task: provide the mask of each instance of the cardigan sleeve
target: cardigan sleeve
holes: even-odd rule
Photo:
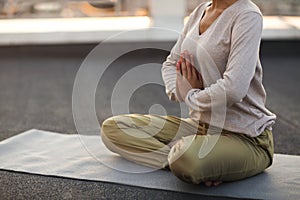
[[[225,72],[221,75],[223,76],[213,84],[203,90],[197,89],[191,89],[185,98],[185,102],[190,108],[201,112],[206,111],[211,111],[213,106],[224,105],[229,107],[236,103],[241,102],[244,97],[246,96],[252,79],[253,79],[259,57],[259,48],[261,39],[263,19],[261,13],[250,11],[248,12],[244,12],[238,15],[234,20],[232,27],[227,27],[232,29],[231,38],[231,45]]]
[[[164,81],[166,94],[167,94],[170,100],[180,102],[184,101],[185,100],[178,97],[177,98],[176,91],[176,64],[178,61],[180,57],[181,49],[182,44],[190,28],[194,15],[203,4],[201,4],[190,14],[189,19],[185,26],[184,26],[183,30],[178,39],[176,43],[173,47],[169,55],[166,60],[162,65],[162,69],[161,69],[163,81]]]

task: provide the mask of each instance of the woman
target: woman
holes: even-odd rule
[[[214,0],[211,2],[200,4],[192,13],[181,35],[167,59],[163,64],[162,73],[166,88],[166,92],[172,101],[183,101],[190,107],[190,117],[186,119],[172,116],[142,115],[136,114],[117,116],[105,120],[102,126],[102,135],[103,141],[109,149],[134,162],[148,166],[159,168],[169,168],[175,176],[184,181],[195,184],[204,183],[208,186],[215,186],[225,181],[233,181],[252,176],[261,172],[272,164],[273,156],[273,149],[272,126],[275,122],[276,116],[265,107],[266,94],[262,82],[262,68],[259,58],[259,51],[262,29],[262,15],[258,8],[249,0]],[[215,143],[205,156],[199,156],[200,147],[210,142],[214,132],[220,134]]]

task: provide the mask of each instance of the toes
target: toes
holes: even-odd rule
[[[217,186],[221,184],[223,182],[221,181],[216,181],[212,184],[215,186]]]
[[[221,184],[223,182],[221,181],[206,181],[205,184],[205,186],[209,187],[213,186],[217,186]]]
[[[212,183],[212,181],[206,181],[205,184],[207,187],[211,187]]]

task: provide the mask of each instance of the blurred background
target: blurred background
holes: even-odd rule
[[[184,21],[194,8],[206,0],[165,0],[161,1],[153,0],[92,0],[88,1],[70,0],[0,0],[0,45],[41,44],[51,44],[92,43],[102,41],[108,37],[121,31],[137,29],[148,29],[152,27],[157,27],[168,28],[180,32],[182,29]],[[299,20],[300,10],[300,0],[253,0],[260,8],[265,16],[264,21],[264,29],[263,38],[270,39],[276,39],[280,38],[284,39],[299,38],[299,34],[300,24]],[[157,40],[175,40],[176,36],[159,36],[147,33],[147,38],[142,36],[134,38],[134,41]],[[124,41],[132,41],[132,39],[124,38]]]
[[[96,93],[95,104],[99,125],[107,118],[113,115],[111,106],[112,92],[121,77],[135,67],[155,62],[153,73],[141,73],[136,78],[142,80],[144,76],[151,77],[161,77],[160,69],[170,50],[176,41],[187,17],[195,7],[205,1],[201,0],[92,0],[88,1],[70,0],[0,0],[0,142],[29,129],[39,129],[68,134],[77,134],[72,113],[72,95],[75,78],[80,67],[92,50],[101,42],[101,47],[97,49],[98,58],[92,62],[99,69],[105,69],[104,74],[100,78]],[[299,89],[300,77],[300,0],[253,0],[260,8],[264,15],[264,25],[260,55],[264,71],[264,83],[268,96],[266,104],[269,109],[276,114],[278,118],[273,130],[276,153],[300,155],[300,94]],[[123,199],[122,193],[127,194],[130,190],[134,195],[138,189],[124,186],[116,186],[103,183],[93,183],[74,180],[70,186],[70,181],[58,178],[19,174],[0,170],[0,199],[30,199],[56,197],[60,199],[64,199],[66,192],[72,196],[81,195],[88,197],[106,197],[110,199]],[[154,84],[145,84],[137,89],[131,96],[129,100],[129,112],[143,114],[154,111],[160,114],[181,115],[179,105],[168,100],[162,85]],[[139,194],[143,200],[155,196],[161,198],[161,191],[151,191],[147,193],[145,189],[141,189]],[[129,49],[126,53],[118,56],[108,67],[105,63],[107,59],[113,56],[122,49]],[[116,103],[120,105],[126,104],[125,91],[119,94]],[[168,29],[173,31],[164,34],[153,31],[153,27]],[[169,199],[186,199],[176,193],[168,194]],[[119,34],[133,30],[141,30],[128,34]],[[110,38],[109,42],[104,42],[107,38]],[[103,193],[103,188],[108,191]]]
[[[98,44],[102,42],[97,63],[100,68],[108,67],[100,81],[97,89],[96,102],[97,116],[100,123],[112,114],[111,107],[111,92],[120,77],[134,67],[144,64],[153,63],[162,64],[178,37],[188,16],[194,8],[205,1],[201,0],[94,0],[87,1],[71,0],[0,0],[0,140],[31,128],[37,128],[64,133],[77,133],[72,114],[72,90],[77,71],[86,57]],[[265,72],[264,81],[268,95],[267,104],[270,110],[277,114],[278,120],[274,132],[277,152],[296,154],[300,154],[300,149],[295,147],[300,143],[300,104],[300,94],[298,89],[300,70],[300,0],[253,0],[260,8],[264,15],[264,25],[261,49],[261,58]],[[146,85],[137,90],[130,99],[130,113],[147,113],[153,104],[163,105],[167,114],[180,115],[180,110],[177,104],[169,102],[164,92],[164,86]],[[124,55],[120,55],[110,66],[104,66],[105,60],[123,48],[132,50]],[[166,32],[162,31],[158,32],[153,31],[153,27],[168,29],[173,31]],[[131,34],[122,34],[118,37],[113,37],[123,32],[137,30]],[[162,76],[156,72],[147,76]],[[123,99],[121,97],[118,103],[122,104]],[[156,46],[155,50],[148,46]],[[163,109],[157,107],[158,112]]]
[[[111,108],[111,92],[119,78],[135,66],[150,63],[162,63],[175,43],[187,17],[196,6],[206,1],[202,0],[94,0],[87,1],[70,0],[0,0],[0,92],[0,139],[4,139],[25,130],[32,128],[37,128],[66,133],[76,133],[72,112],[72,90],[77,71],[87,55],[98,44],[110,38],[109,42],[105,42],[100,49],[97,66],[104,68],[104,61],[122,48],[135,49],[120,56],[107,69],[104,77],[101,77],[97,90],[96,101],[97,114],[100,123],[106,118],[112,115]],[[300,125],[300,94],[296,86],[300,85],[299,78],[300,64],[299,60],[300,50],[299,44],[300,34],[300,0],[254,0],[264,14],[264,26],[262,38],[261,57],[265,72],[264,80],[269,97],[266,104],[279,117],[274,133],[278,152],[300,154],[300,149],[295,147],[300,143],[300,136],[298,132]],[[164,92],[164,88],[152,85],[150,90],[147,86],[140,87],[130,100],[130,112],[137,113],[147,113],[153,104],[158,104],[164,105],[167,114],[180,115],[178,106],[169,102]],[[162,28],[172,30],[167,33],[152,31],[153,27]],[[119,37],[112,37],[125,31],[140,30],[131,34],[124,34]],[[159,72],[147,76],[161,76]],[[148,46],[156,46],[155,50]],[[120,104],[124,100],[120,98]]]
[[[0,0],[0,16],[2,19],[25,18],[58,18],[85,17],[100,17],[123,16],[150,16],[151,10],[151,0],[92,0],[88,1],[72,0],[32,0]],[[300,15],[300,0],[253,0],[260,8],[264,15],[294,16]],[[190,0],[186,2],[186,14],[190,13],[198,4],[206,1],[204,0]]]

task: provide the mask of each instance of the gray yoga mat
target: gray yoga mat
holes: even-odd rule
[[[123,159],[107,150],[101,141],[100,136],[85,136],[60,134],[38,130],[30,130],[21,134],[0,142],[0,169],[50,176],[55,176],[79,179],[116,183],[141,187],[148,188],[213,196],[231,197],[253,199],[300,199],[300,157],[296,156],[280,155],[275,155],[274,165],[265,171],[265,172],[253,177],[240,181],[229,183],[224,183],[217,187],[208,188],[202,185],[195,185],[187,184],[174,177],[171,172],[164,170],[158,170],[154,171],[149,168],[136,165]],[[96,147],[100,151],[95,153],[90,150]]]

